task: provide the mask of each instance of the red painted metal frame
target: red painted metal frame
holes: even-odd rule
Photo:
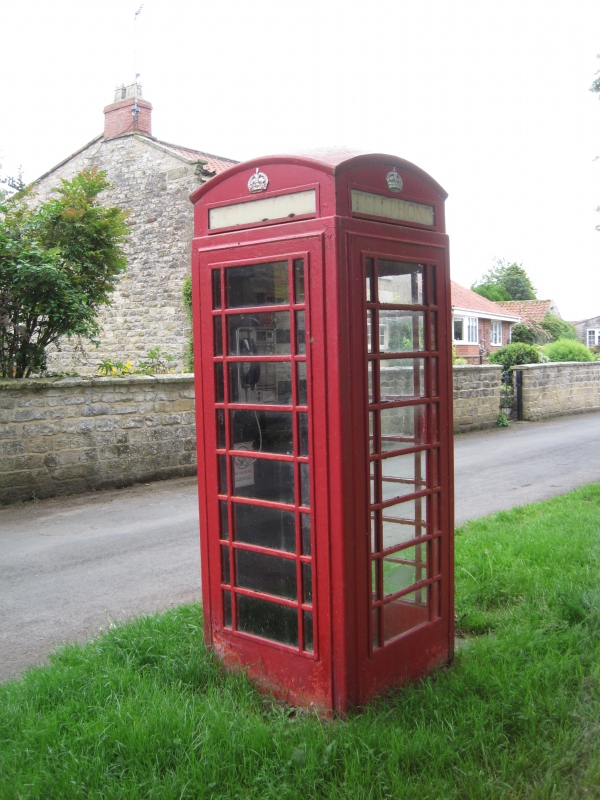
[[[388,156],[362,156],[346,160],[335,154],[318,159],[273,157],[237,166],[212,180],[191,196],[196,205],[192,259],[202,580],[206,640],[227,663],[245,668],[256,681],[289,701],[344,712],[383,691],[418,677],[451,660],[453,653],[453,527],[452,408],[450,287],[447,238],[444,232],[444,192],[430,177],[406,161]],[[214,382],[213,316],[240,313],[240,309],[212,311],[211,270],[287,259],[290,270],[294,258],[305,258],[306,339],[311,490],[314,653],[227,628],[223,616],[219,524],[217,454],[229,452],[217,447],[215,406]],[[429,596],[427,622],[379,647],[372,647],[369,506],[369,454],[365,283],[363,271],[366,256],[422,264],[437,271],[437,304],[409,309],[438,314],[438,350],[431,350],[428,335],[425,350],[408,355],[426,363],[425,396],[399,402],[399,406],[424,405],[430,420],[434,403],[438,408],[439,443],[430,440],[401,451],[429,453],[439,445],[439,488],[428,483],[409,497],[426,498],[430,506],[439,497],[438,524],[434,530],[431,513],[420,541],[428,554],[429,571],[419,585]],[[245,183],[258,167],[269,175],[269,194],[284,194],[307,186],[319,188],[316,218],[207,231],[208,208],[249,199]],[[354,187],[393,197],[384,180],[392,166],[402,175],[407,197],[435,206],[435,229],[359,217],[351,212],[350,189]],[[438,358],[438,397],[431,398],[431,358]],[[230,576],[234,574],[233,549],[253,547],[231,544],[234,534],[230,510],[229,531]],[[298,581],[303,562],[297,541],[296,553],[282,556],[296,560]],[[292,456],[258,455],[299,464],[297,448]],[[440,616],[433,615],[433,592],[439,586]],[[252,356],[223,356],[222,362],[251,361]],[[433,568],[434,542],[439,542],[439,566]],[[430,479],[432,458],[426,455],[427,475]],[[280,408],[295,416],[295,405]],[[275,359],[294,361],[293,353]],[[260,502],[263,506],[282,507],[279,503]],[[282,311],[281,305],[266,310]],[[235,502],[250,502],[237,496]]]

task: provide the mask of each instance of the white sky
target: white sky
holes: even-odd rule
[[[600,160],[600,100],[588,90],[600,63],[600,4],[595,0],[420,0],[303,0],[299,3],[266,0],[224,0],[208,2],[145,0],[134,35],[133,17],[142,0],[0,0],[2,27],[0,154],[8,174],[22,164],[26,181],[34,179],[103,131],[103,107],[112,101],[115,84],[134,82],[135,44],[144,97],[153,103],[153,134],[164,140],[240,160],[323,145],[340,145],[401,156],[424,168],[448,191],[447,216],[453,278],[467,287],[491,267],[494,255],[523,263],[542,299],[555,299],[564,318],[573,320],[600,315],[600,233],[593,229],[600,221]]]

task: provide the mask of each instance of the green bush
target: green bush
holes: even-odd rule
[[[505,372],[513,366],[522,364],[537,363],[541,361],[539,350],[535,346],[520,342],[508,344],[489,355],[489,362],[495,364],[501,364]]]
[[[560,339],[557,341],[549,343],[542,348],[544,352],[551,362],[580,362],[593,361],[594,357],[590,350],[579,341],[570,339]]]
[[[182,299],[185,310],[191,324],[192,322],[192,282],[191,275],[188,275],[184,280],[182,287]],[[193,337],[191,334],[190,336],[185,356],[186,371],[192,373],[194,372],[194,360]]]
[[[549,336],[546,331],[536,324],[530,325],[526,325],[522,323],[518,323],[511,329],[511,343],[523,343],[531,345],[536,345],[543,344],[549,341]]]
[[[541,322],[542,329],[549,335],[551,343],[560,340],[576,340],[577,336],[575,328],[572,324],[552,314],[548,313]]]

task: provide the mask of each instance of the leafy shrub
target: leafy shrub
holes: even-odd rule
[[[541,322],[542,329],[548,334],[551,342],[567,339],[576,340],[577,336],[575,328],[572,324],[550,313],[548,313]]]
[[[594,357],[590,350],[579,341],[570,339],[560,339],[557,341],[549,343],[543,347],[543,351],[547,356],[551,362],[580,362],[593,361]]]
[[[516,365],[534,363],[539,363],[541,359],[538,349],[531,345],[520,342],[508,344],[489,355],[489,362],[502,365],[504,372]]]
[[[542,344],[546,343],[549,339],[549,335],[538,324],[528,325],[519,322],[512,328],[511,335],[511,343],[523,343],[531,345]]]
[[[184,280],[182,287],[182,300],[187,316],[192,324],[192,282],[191,275],[188,275]],[[193,338],[192,334],[189,339],[185,356],[186,371],[192,373],[194,372],[194,359]]]

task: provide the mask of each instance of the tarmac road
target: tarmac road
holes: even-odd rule
[[[0,681],[20,674],[27,666],[46,663],[48,654],[65,641],[84,641],[116,621],[200,599],[197,497],[194,477],[0,508]],[[600,481],[600,412],[533,423],[514,423],[507,429],[498,429],[456,436],[455,444],[456,524],[500,510],[551,497],[588,482]]]

